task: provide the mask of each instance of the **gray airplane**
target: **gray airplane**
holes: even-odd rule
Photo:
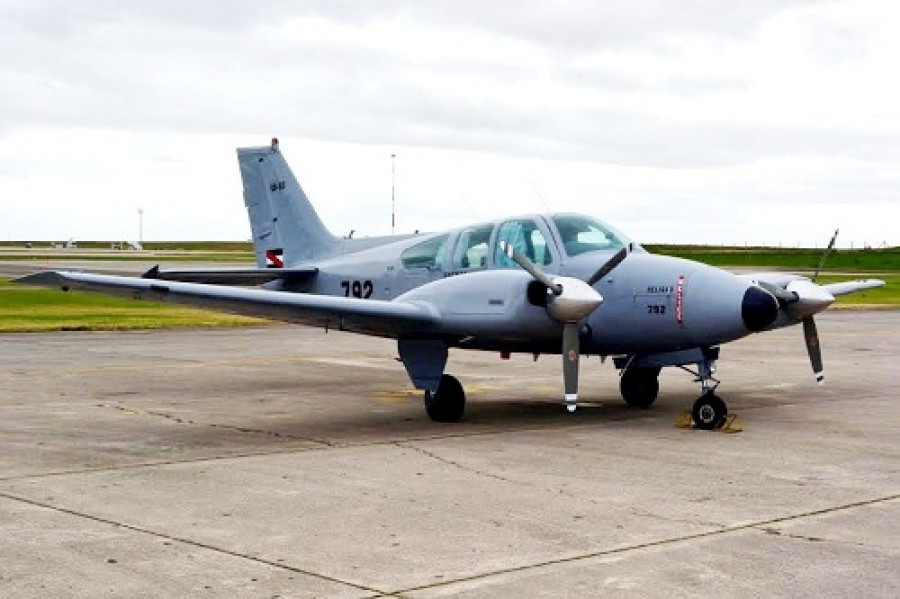
[[[161,270],[155,267],[139,278],[63,271],[37,273],[18,279],[23,283],[89,291],[177,304],[396,339],[400,358],[415,388],[423,390],[426,411],[434,421],[457,422],[465,411],[465,395],[459,380],[444,372],[450,348],[516,353],[562,355],[565,407],[576,410],[580,355],[611,356],[620,374],[621,396],[631,406],[648,407],[657,399],[660,368],[674,366],[692,371],[702,390],[691,412],[697,428],[711,429],[724,423],[727,404],[714,393],[719,382],[713,376],[721,345],[751,334],[801,323],[816,380],[823,380],[823,365],[813,315],[825,309],[840,295],[885,284],[877,279],[820,285],[802,276],[775,272],[741,276],[697,262],[649,253],[616,229],[590,216],[568,213],[518,216],[442,232],[409,236],[357,239],[334,237],[324,226],[274,141],[269,146],[238,148],[237,153],[257,260],[256,268],[205,270]]]

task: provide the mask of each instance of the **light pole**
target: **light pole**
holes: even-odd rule
[[[392,237],[395,233],[395,160],[396,154],[392,154],[391,157],[392,182],[391,197],[392,204],[391,225],[391,231]]]
[[[143,212],[144,214],[143,208],[138,207],[139,221],[139,231],[138,244],[142,250],[143,242]]]

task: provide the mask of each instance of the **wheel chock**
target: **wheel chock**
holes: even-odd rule
[[[722,426],[714,430],[725,433],[735,433],[743,431],[743,422],[738,414],[729,414]]]
[[[675,427],[685,429],[690,429],[694,427],[693,422],[692,415],[691,411],[682,411],[676,418],[675,423]]]
[[[733,413],[728,415],[722,425],[713,429],[718,432],[729,433],[735,433],[743,431],[743,422],[739,415]],[[675,423],[675,427],[685,429],[695,429],[691,411],[682,411],[676,418]]]

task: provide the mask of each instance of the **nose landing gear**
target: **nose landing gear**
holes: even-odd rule
[[[734,423],[736,416],[729,417],[727,403],[714,393],[720,382],[712,376],[715,371],[715,360],[705,357],[697,363],[697,372],[692,371],[683,366],[681,367],[696,376],[695,382],[701,383],[701,395],[695,402],[690,413],[690,424],[701,430],[723,430]],[[741,430],[736,425],[731,430]]]

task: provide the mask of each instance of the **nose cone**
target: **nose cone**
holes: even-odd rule
[[[744,294],[741,307],[741,311],[742,319],[747,329],[754,332],[761,331],[773,323],[777,318],[779,306],[775,297],[759,287],[754,285],[747,288]]]
[[[584,281],[568,277],[554,277],[553,282],[563,288],[560,296],[552,296],[548,305],[548,311],[554,319],[564,322],[575,322],[587,316],[602,303],[603,297]]]
[[[801,279],[790,283],[787,287],[787,290],[796,293],[798,297],[797,301],[787,306],[788,312],[793,318],[800,319],[807,317],[822,311],[832,304],[835,300],[834,296],[822,287],[810,281]]]

